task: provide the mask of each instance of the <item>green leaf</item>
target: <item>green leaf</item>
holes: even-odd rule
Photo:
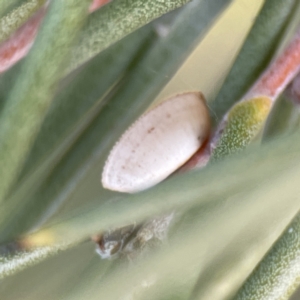
[[[49,111],[37,137],[23,171],[22,177],[31,170],[45,158],[49,153],[53,153],[56,146],[60,141],[65,140],[71,129],[84,118],[91,108],[94,114],[96,107],[99,107],[100,98],[117,82],[118,77],[122,76],[126,76],[125,70],[138,48],[140,43],[145,42],[146,36],[142,39],[143,31],[138,31],[135,35],[119,42],[112,48],[106,50],[101,54],[97,60],[93,60],[86,65],[84,69],[79,72],[75,79],[71,77],[71,83],[66,86],[64,85],[51,106]],[[191,51],[203,35],[204,30],[224,8],[231,1],[217,0],[212,1],[195,1],[186,6],[180,13],[172,27],[167,37],[162,38],[147,59],[147,63],[152,64],[152,76],[148,73],[148,80],[144,88],[149,90],[152,89],[151,95],[155,96],[174,74],[185,58]],[[151,41],[148,41],[148,48]]]
[[[216,99],[211,103],[212,117],[215,123],[219,121],[229,108],[242,97],[255,81],[261,73],[268,65],[286,34],[285,29],[293,20],[299,16],[297,8],[300,4],[299,1],[289,0],[266,0],[235,62],[222,87]]]
[[[1,299],[13,299],[105,299],[222,299],[231,297],[274,243],[299,210],[298,194],[299,160],[300,151],[299,134],[281,137],[277,140],[267,142],[260,148],[251,149],[211,164],[207,168],[186,174],[176,174],[158,186],[136,195],[125,195],[103,190],[99,182],[101,171],[108,152],[116,140],[140,113],[145,110],[162,87],[178,68],[203,33],[194,27],[204,28],[223,9],[221,0],[199,1],[197,6],[195,0],[179,12],[167,36],[153,37],[148,26],[150,39],[142,33],[141,46],[125,45],[132,50],[118,60],[108,52],[117,48],[110,48],[101,54],[117,64],[98,62],[99,57],[73,72],[61,82],[52,81],[54,102],[45,118],[36,127],[39,132],[38,140],[34,136],[28,145],[26,155],[39,144],[39,151],[33,150],[21,177],[16,181],[22,166],[17,170],[9,196],[0,208],[0,243],[19,238],[24,245],[50,245],[50,247],[21,251],[2,260],[1,276],[10,275],[2,280],[0,287]],[[134,221],[138,222],[174,210],[178,218],[164,247],[143,254],[137,260],[128,262],[124,260],[104,261],[94,255],[94,243],[84,241],[93,234],[115,226],[121,226]],[[225,133],[220,145],[224,146],[219,157],[242,148],[251,141],[263,124],[270,109],[268,98],[256,98],[237,104],[226,116]],[[263,268],[263,278],[270,279],[266,286],[265,295],[274,295],[278,287],[284,292],[277,295],[285,297],[294,289],[297,276],[295,260],[298,254],[298,228],[296,238],[289,236],[273,255],[271,269]],[[1,84],[16,79],[17,68],[7,76],[2,77]],[[108,77],[97,85],[97,75],[106,72]],[[194,13],[201,5],[208,10],[199,10],[200,21]],[[4,106],[9,105],[5,98],[6,89],[2,85]],[[21,68],[31,74],[26,62]],[[55,249],[60,249],[64,244],[67,249],[56,253]],[[291,252],[285,252],[288,242],[291,246]],[[258,287],[250,297],[261,291]],[[254,290],[257,281],[249,288]],[[47,133],[54,135],[47,140]],[[65,67],[69,62],[64,58]],[[59,73],[65,74],[62,67]]]
[[[53,2],[48,16],[35,44],[33,50],[28,58],[12,92],[2,112],[0,123],[0,174],[1,178],[0,191],[0,202],[2,202],[16,177],[34,139],[55,91],[55,85],[61,77],[61,71],[64,66],[66,57],[74,39],[82,24],[87,11],[88,1],[73,0],[67,3],[58,1]]]
[[[59,160],[69,149],[78,138],[86,129],[99,112],[104,105],[103,100],[110,90],[126,76],[126,69],[128,69],[141,50],[154,39],[153,29],[150,26],[137,31],[108,49],[104,51],[85,65],[77,72],[71,74],[63,80],[47,114],[21,173],[19,181],[25,180],[26,176],[42,165],[47,161],[52,160],[50,164],[55,165]]]
[[[88,111],[96,102],[113,84],[123,71],[122,70],[130,60],[131,56],[126,51],[134,51],[140,33],[130,39],[119,42],[114,48],[104,51],[103,56],[98,57],[99,63],[93,60],[85,67],[84,71],[80,70],[79,76],[68,85],[67,90],[63,83],[65,90],[53,102],[39,133],[21,176],[24,177],[29,171],[34,169],[36,165],[40,165],[43,158],[50,153],[54,154],[54,150],[60,141],[65,140],[69,140],[63,134],[70,134],[70,129],[74,127],[76,122],[82,119]],[[148,75],[155,84],[155,85],[146,84],[155,90],[151,93],[154,97],[176,70],[186,56],[192,49],[208,24],[212,22],[215,17],[230,1],[225,1],[216,0],[212,1],[195,1],[185,7],[176,21],[172,26],[171,31],[166,38],[162,38],[160,42],[152,52],[148,59],[150,66],[151,62],[156,63],[154,71]],[[5,75],[3,86],[5,88],[13,80],[7,75]],[[117,67],[120,63],[119,70],[110,65],[112,61]],[[9,83],[5,78],[8,77]],[[102,78],[97,80],[96,77]],[[200,17],[201,21],[197,21]],[[90,71],[85,69],[90,68]]]
[[[3,225],[1,234],[6,236],[6,240],[11,238],[12,232],[20,234],[25,228],[29,228],[39,220],[46,214],[52,213],[52,207],[56,207],[61,204],[65,197],[71,195],[75,187],[74,182],[80,182],[86,171],[95,166],[93,160],[100,154],[96,154],[103,151],[103,147],[107,148],[107,140],[109,140],[110,146],[114,143],[115,136],[111,131],[107,131],[107,128],[113,128],[121,134],[125,126],[130,124],[142,111],[131,110],[132,115],[128,119],[128,115],[121,116],[118,108],[121,102],[123,106],[125,99],[119,97],[114,101],[110,101],[104,100],[105,104],[102,110],[106,111],[106,117],[102,117],[102,111],[93,118],[92,117],[91,123],[79,138],[73,142],[72,152],[63,152],[58,164],[54,171],[51,162],[57,163],[54,156],[54,160],[50,158],[50,163],[46,160],[39,171],[39,169],[32,174],[33,180],[29,179],[29,188],[26,180],[25,185],[26,194],[23,189],[12,195],[6,205],[0,220]],[[138,101],[130,96],[127,100],[129,105]],[[143,102],[144,110],[147,103]],[[20,222],[15,222],[16,216]],[[40,180],[42,170],[42,182]],[[30,210],[30,218],[27,217]],[[136,109],[141,109],[137,106]],[[127,74],[127,77],[131,75]]]
[[[202,284],[196,287],[203,300],[210,296],[214,299],[224,299],[223,295],[230,296],[248,275],[256,264],[290,221],[299,207],[299,201],[293,195],[298,194],[297,180],[299,172],[299,166],[294,159],[296,152],[299,156],[299,143],[295,141],[296,136],[272,143],[257,151],[248,152],[244,157],[232,158],[204,170],[172,179],[148,191],[121,199],[122,201],[111,203],[111,211],[97,208],[88,215],[83,215],[63,220],[70,225],[69,230],[74,230],[73,238],[79,240],[82,233],[82,227],[95,222],[89,229],[98,230],[105,224],[119,224],[133,218],[152,214],[170,208],[190,208],[214,201],[216,205],[206,216],[195,220],[169,240],[167,246],[161,251],[153,253],[129,266],[120,266],[103,278],[97,276],[97,270],[101,271],[101,263],[95,266],[96,270],[82,277],[82,285],[67,295],[72,299],[100,298],[113,299],[134,293],[136,299],[171,299],[178,295],[179,299],[186,299],[198,278],[203,279]],[[273,164],[276,157],[280,157],[287,146],[294,150],[282,164]],[[230,191],[224,195],[223,190],[215,191],[224,183]],[[58,229],[62,224],[57,223],[47,228],[49,234],[54,228]],[[240,179],[253,178],[249,187],[249,180],[242,185]],[[257,185],[265,177],[265,185]],[[62,237],[66,238],[68,231],[64,231]],[[134,203],[128,208],[130,198]],[[73,267],[77,262],[81,259],[74,259]],[[225,283],[227,287],[225,291],[221,288]],[[282,142],[287,143],[282,148]],[[191,183],[192,177],[196,177]],[[79,236],[75,237],[75,231]]]
[[[51,225],[46,226],[44,230],[27,238],[31,240],[41,240],[40,236],[44,236],[43,241],[47,241],[51,244],[55,242],[59,243],[67,240],[71,242],[80,241],[88,236],[111,226],[121,226],[134,220],[139,221],[149,217],[167,212],[171,209],[188,209],[194,205],[204,204],[246,190],[256,187],[259,182],[271,180],[281,174],[283,169],[289,170],[295,163],[298,153],[299,143],[295,140],[296,135],[267,144],[263,147],[254,151],[243,152],[244,156],[235,156],[228,159],[211,165],[203,170],[175,176],[149,190],[134,195],[126,196],[120,194],[112,193],[109,201],[99,206],[99,200],[93,204],[88,204],[83,207],[74,209],[53,220]],[[286,149],[290,149],[288,155],[282,156]],[[280,163],[273,164],[280,159]]]
[[[1,279],[7,276],[10,276],[15,273],[27,268],[28,267],[38,263],[44,259],[48,257],[59,253],[65,247],[59,246],[52,247],[41,247],[31,250],[21,250],[16,252],[16,253],[0,257],[0,279]]]
[[[10,200],[10,207],[6,209],[2,216],[3,221],[2,234],[3,240],[10,240],[12,236],[18,235],[39,220],[45,221],[62,203],[66,202],[61,210],[67,210],[75,206],[80,206],[89,202],[94,203],[96,194],[104,203],[111,193],[101,190],[99,182],[99,175],[109,151],[115,142],[123,132],[150,104],[168,79],[176,70],[201,34],[206,27],[209,20],[204,18],[203,23],[199,21],[196,30],[190,30],[197,15],[204,16],[209,12],[211,16],[217,14],[220,10],[217,5],[217,1],[196,3],[200,6],[187,6],[175,21],[168,36],[160,39],[148,52],[143,49],[144,53],[131,66],[122,85],[107,97],[111,98],[102,109],[100,113],[73,146],[71,150],[61,159],[55,168],[50,164],[47,176],[43,182],[34,187],[27,188],[28,195],[23,190]],[[83,185],[95,193],[81,194],[80,190]],[[15,223],[16,215],[19,221]],[[34,178],[40,178],[40,174]],[[30,217],[27,216],[30,210]],[[98,188],[88,188],[93,186]]]
[[[299,285],[300,268],[299,264],[300,258],[300,215],[298,215],[292,223],[287,228],[283,234],[273,246],[269,252],[260,263],[234,298],[235,300],[258,299],[288,300]]]
[[[243,149],[256,137],[266,121],[272,105],[271,99],[264,97],[257,98],[249,99],[236,104],[229,112],[225,119],[219,134],[220,136],[217,141],[211,155],[211,160],[215,160],[239,151]]]
[[[0,113],[1,113],[9,96],[9,94],[13,87],[19,74],[20,74],[24,60],[23,60],[2,74],[0,76]]]
[[[0,17],[4,16],[5,14],[15,6],[17,6],[17,5],[22,3],[25,0],[1,0],[0,3]]]
[[[45,261],[39,264],[26,269],[13,276],[2,279],[0,289],[2,299],[10,300],[48,299],[50,300],[64,298],[63,296],[73,290],[75,286],[80,286],[82,279],[88,274],[92,274],[97,268],[97,273],[94,274],[100,280],[103,275],[108,271],[111,265],[111,261],[101,261],[94,251],[94,246],[90,243],[86,243],[67,251],[61,252]],[[13,288],[17,282],[19,282],[18,288]]]
[[[135,30],[166,13],[187,3],[190,0],[167,0],[163,1],[159,0],[115,0],[101,8],[103,9],[97,11],[90,16],[81,36],[80,40],[72,52],[70,67],[71,71],[94,56],[109,46]]]
[[[0,24],[0,43],[7,39],[12,33],[22,25],[40,8],[45,4],[45,0],[30,0],[18,7],[2,18],[1,17]]]
[[[263,136],[263,140],[277,137],[282,134],[285,134],[293,132],[299,129],[300,123],[300,117],[299,113],[300,113],[298,105],[293,103],[287,96],[283,94],[276,101],[274,106],[271,111],[270,115],[265,126]]]

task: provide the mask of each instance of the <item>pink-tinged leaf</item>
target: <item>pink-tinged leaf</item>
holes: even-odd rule
[[[283,52],[275,59],[250,90],[243,99],[249,98],[247,99],[257,96],[265,96],[269,97],[274,100],[278,97],[280,93],[281,93],[300,70],[300,32],[298,32]]]
[[[46,11],[46,7],[41,8],[29,21],[18,29],[10,38],[0,45],[0,72],[4,72],[25,56],[29,51],[34,42],[36,36],[40,25],[42,21]]]
[[[204,167],[209,160],[211,155],[213,159],[222,157],[246,147],[260,130],[266,120],[274,102],[300,70],[300,30],[292,39],[286,48],[276,59],[274,59],[266,70],[252,87],[240,101],[230,109],[223,119],[206,147],[197,152],[181,170],[186,170]],[[299,98],[300,84],[300,77],[294,80],[293,84],[289,87],[289,91]]]
[[[93,0],[93,1],[89,8],[89,12],[93,12],[101,7],[106,4],[110,2],[112,0]]]
[[[0,45],[0,73],[4,72],[11,67],[20,60],[26,56],[34,42],[36,36],[38,32],[39,27],[42,21],[46,11],[46,6],[41,9],[26,23],[22,26],[7,40]],[[94,0],[91,4],[89,8],[89,12],[92,12],[98,9],[102,6],[110,2],[112,0]]]

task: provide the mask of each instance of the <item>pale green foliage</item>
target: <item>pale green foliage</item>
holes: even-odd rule
[[[247,147],[252,140],[256,137],[263,126],[271,108],[271,100],[266,97],[248,99],[235,105],[229,112],[225,120],[223,125],[221,125],[222,129],[219,140],[212,154],[212,158],[213,160],[222,158],[230,154],[235,153]]]
[[[190,0],[167,0],[163,1],[159,0],[115,0],[105,7],[92,15],[88,20],[77,46],[72,53],[71,64],[71,70],[94,56],[98,53],[123,37],[165,13],[186,4]]]
[[[262,262],[255,270],[253,274],[235,297],[236,300],[248,299],[252,298],[259,299],[288,299],[292,292],[299,286],[300,280],[300,216],[298,215],[292,223],[287,228],[283,235],[273,247],[270,253],[269,252]]]
[[[10,12],[10,8],[11,9],[16,5],[17,5],[23,1],[24,0],[3,0],[1,1],[0,2],[0,15],[1,17],[5,15],[5,14]]]
[[[45,20],[32,50],[24,61],[0,77],[0,89],[2,113],[0,117],[0,242],[4,245],[21,239],[22,245],[45,245],[40,248],[24,249],[0,258],[1,300],[106,299],[228,299],[236,295],[237,299],[288,299],[299,283],[299,216],[291,223],[299,210],[299,161],[300,151],[299,134],[287,135],[244,150],[265,124],[271,105],[268,98],[260,97],[241,102],[229,109],[255,80],[293,29],[291,24],[297,22],[299,0],[266,0],[262,9],[216,100],[208,105],[218,120],[227,112],[225,126],[214,154],[215,161],[203,169],[183,174],[175,174],[164,182],[148,190],[135,195],[126,195],[104,190],[98,181],[108,152],[125,129],[145,110],[182,64],[230,0],[195,0],[164,18],[148,23],[162,15],[189,2],[185,0],[114,0],[99,10],[88,16],[89,1],[78,0],[66,1],[52,0]],[[90,237],[106,229],[144,220],[175,210],[175,222],[170,230],[167,243],[129,262],[126,257],[110,261],[101,260],[95,253]],[[26,21],[43,1],[26,1],[0,2],[0,14],[19,3],[14,12],[10,11],[2,21],[5,34],[9,34]],[[286,122],[282,118],[292,115],[290,106],[287,114],[273,113],[273,119],[281,118],[280,132],[290,133],[291,127],[297,128],[297,122]],[[20,19],[18,13],[25,7],[30,8]]]
[[[156,36],[152,25],[118,43],[108,52],[103,52],[99,58],[98,69],[94,68],[96,61],[92,61],[81,78],[82,83],[86,88],[86,94],[78,96],[78,88],[82,90],[75,79],[65,92],[74,91],[71,95],[62,94],[52,105],[40,132],[23,173],[23,177],[39,165],[38,172],[41,168],[49,170],[43,173],[44,179],[40,187],[33,179],[34,187],[25,188],[30,192],[21,192],[13,193],[9,205],[20,222],[16,225],[13,218],[12,222],[5,221],[6,226],[3,232],[2,239],[10,239],[10,235],[15,235],[26,230],[25,224],[29,227],[41,219],[51,206],[70,202],[74,206],[73,194],[77,194],[77,184],[83,181],[91,181],[85,177],[96,172],[100,173],[108,152],[116,140],[123,132],[148,106],[167,80],[176,70],[195,42],[203,32],[209,18],[203,18],[203,22],[198,23],[195,30],[190,30],[191,24],[195,19],[197,15],[205,15],[209,12],[214,17],[220,10],[217,3],[221,1],[224,6],[224,0],[215,0],[208,3],[198,2],[199,8],[194,9],[194,5],[183,10],[183,14],[180,18],[175,20],[169,36],[160,39]],[[126,79],[126,84],[121,84],[111,95],[110,88],[119,81],[118,75],[111,64],[112,77],[102,69],[109,62],[108,57],[121,67],[121,61],[126,58],[120,56],[119,47],[124,50],[121,52],[125,55],[125,49],[132,51],[132,55],[138,54],[150,44],[149,49],[139,56],[139,63],[133,62],[123,75]],[[106,76],[100,85],[95,81],[88,80],[88,84],[82,79],[87,79],[87,74],[95,77]],[[85,99],[80,108],[69,116],[68,111],[74,111],[74,103]],[[127,107],[132,107],[126,114],[120,115],[120,111]],[[96,86],[104,95],[104,99],[99,99],[100,94],[96,94]],[[90,88],[90,104],[100,103],[90,107],[87,99]],[[98,175],[91,180],[98,185]],[[75,128],[70,127],[72,120],[77,123]],[[109,105],[102,105],[108,100],[109,98]],[[85,107],[89,107],[91,111],[85,111]],[[28,178],[23,184],[28,186]],[[105,192],[102,198],[104,202],[106,198]],[[68,130],[72,130],[73,136],[69,134]],[[78,101],[74,95],[75,91],[77,93]],[[40,160],[47,157],[42,164]],[[32,211],[31,206],[34,206],[36,210]],[[132,47],[127,43],[134,43]],[[88,125],[90,130],[85,131]],[[58,159],[60,164],[55,165]],[[59,140],[64,140],[63,145]],[[83,120],[76,118],[80,116]],[[185,20],[190,20],[187,24]],[[184,36],[183,41],[180,36]],[[128,60],[133,59],[128,56]],[[110,132],[106,128],[111,128]],[[63,157],[67,151],[67,156]],[[97,171],[94,170],[97,165]],[[80,138],[76,140],[80,134]]]
[[[90,120],[96,116],[104,105],[105,95],[109,89],[120,81],[137,53],[144,45],[148,39],[154,38],[152,28],[143,28],[124,39],[102,53],[86,65],[82,71],[75,75],[71,75],[61,82],[57,96],[51,105],[25,165],[21,175],[21,178],[29,174],[48,156],[57,157],[56,151],[63,153],[78,136],[84,131]],[[68,79],[72,81],[68,85]],[[100,82],[98,78],[103,78]],[[69,134],[72,130],[72,135]]]
[[[229,107],[240,98],[244,95],[271,60],[284,35],[284,30],[293,20],[290,15],[296,11],[299,6],[299,1],[289,0],[286,1],[280,0],[269,1],[265,2],[260,14],[257,19],[244,44],[218,95],[212,104],[213,116],[215,122],[219,122],[221,117],[225,114]]]
[[[0,186],[0,203],[1,203],[11,187],[12,183],[22,164],[37,133],[38,128],[42,122],[55,90],[55,86],[60,78],[61,74],[61,70],[65,67],[65,59],[87,13],[88,1],[77,1],[75,0],[66,2],[54,1],[48,16],[33,50],[29,56],[17,82],[3,110],[0,122],[0,172],[2,180]]]
[[[56,246],[54,247],[47,246],[49,247],[41,247],[28,251],[21,251],[14,255],[9,256],[0,258],[0,279],[7,276],[14,274],[17,270],[19,271],[27,267],[37,263],[50,256],[50,255],[54,255],[58,253],[63,247]]]
[[[2,42],[6,39],[17,29],[27,21],[32,14],[38,10],[45,2],[45,0],[32,0],[25,3],[14,10],[10,13],[8,14],[0,20],[0,42]]]

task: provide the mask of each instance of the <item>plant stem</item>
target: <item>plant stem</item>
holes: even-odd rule
[[[243,97],[263,71],[267,68],[283,40],[287,29],[295,20],[299,18],[299,1],[289,0],[284,1],[280,0],[266,0],[259,14],[256,19],[254,24],[239,54],[222,87],[216,99],[210,104],[212,112],[212,120],[218,124],[224,115],[234,103]]]
[[[286,87],[300,70],[300,31],[296,33],[296,34],[288,46],[279,57],[274,60],[266,71],[262,75],[250,90],[243,98],[243,100],[260,96],[266,96],[272,99],[272,101],[275,101],[279,95]]]
[[[206,145],[204,149],[199,149],[197,153],[183,166],[181,170],[187,170],[195,168],[200,168],[206,165],[210,159],[218,159],[224,156],[240,150],[246,147],[260,131],[275,101],[279,95],[296,75],[299,71],[300,67],[300,34],[298,31],[294,36],[289,44],[281,54],[271,62],[270,66],[266,70],[252,87],[239,102],[234,105],[225,115],[209,141]]]

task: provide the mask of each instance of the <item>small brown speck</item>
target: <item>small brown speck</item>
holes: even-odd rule
[[[154,131],[155,128],[153,127],[149,129],[148,130],[149,135],[152,131]]]

